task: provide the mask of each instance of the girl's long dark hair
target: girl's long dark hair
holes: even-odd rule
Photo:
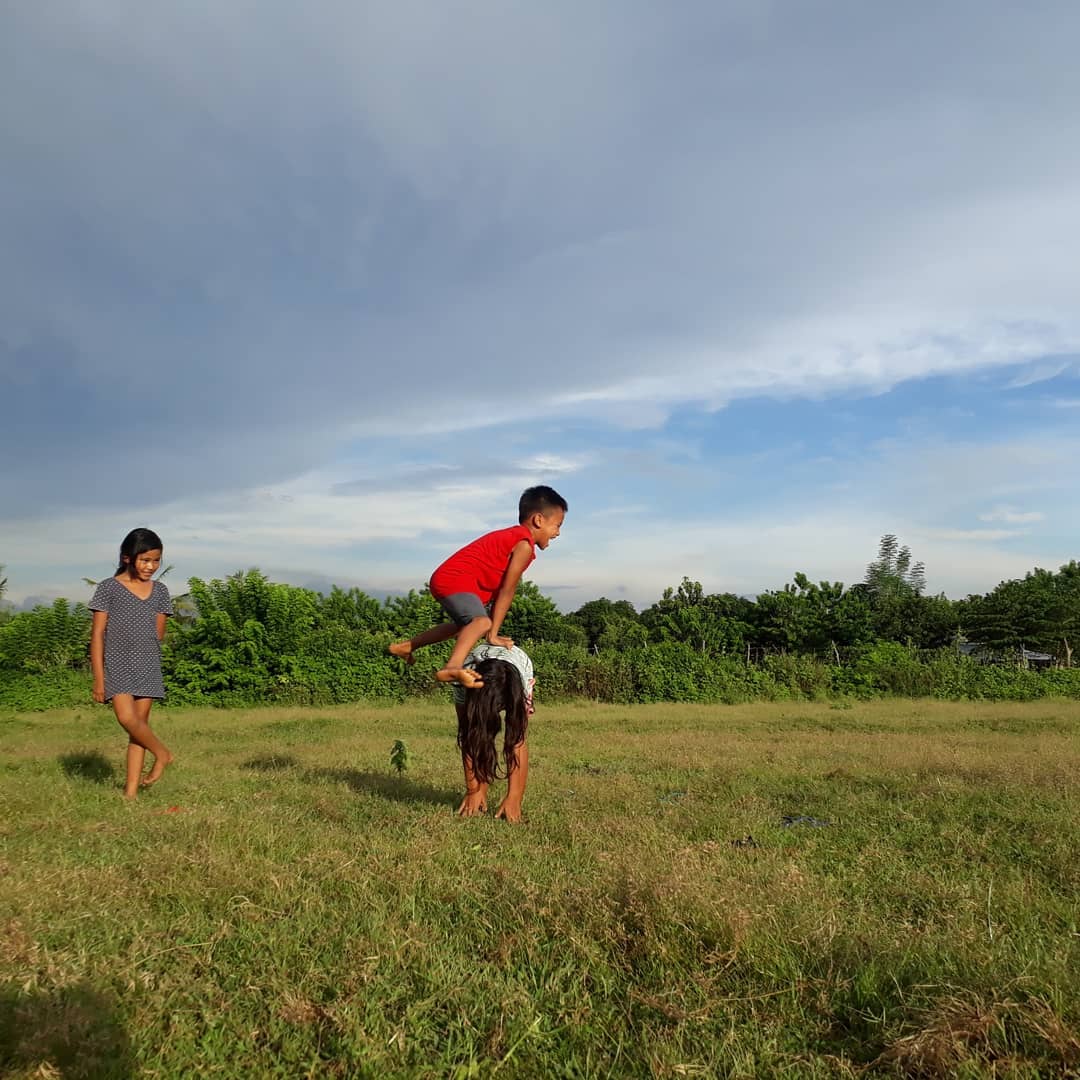
[[[463,754],[470,759],[474,776],[482,783],[490,783],[499,777],[495,738],[505,718],[504,754],[506,777],[518,766],[516,749],[525,739],[528,717],[524,688],[520,674],[514,665],[504,660],[489,658],[477,664],[475,668],[483,679],[483,687],[467,690],[464,709],[460,710],[457,742]]]
[[[157,550],[163,550],[163,545],[161,540],[155,532],[147,528],[136,528],[127,534],[121,544],[119,564],[116,574],[127,572],[134,575],[135,560],[138,555],[148,551]]]

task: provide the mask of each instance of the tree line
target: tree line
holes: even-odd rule
[[[1080,669],[1073,667],[1075,642],[1080,634],[1080,565],[1075,560],[1054,571],[1035,569],[1020,579],[1002,582],[990,592],[955,601],[926,592],[925,569],[893,535],[885,535],[862,581],[850,586],[795,574],[792,582],[754,597],[705,592],[701,584],[686,577],[640,613],[629,601],[598,598],[565,615],[530,581],[521,582],[503,631],[533,652],[543,693],[585,695],[603,700],[734,700],[897,693],[1001,697],[1080,692]],[[415,667],[405,668],[386,654],[386,644],[443,620],[438,605],[424,589],[380,601],[357,589],[334,588],[327,594],[270,581],[256,569],[218,580],[192,579],[177,605],[162,651],[169,701],[183,703],[335,702],[437,693],[430,675],[443,661],[442,648],[425,649]],[[0,625],[0,704],[23,708],[64,704],[84,698],[90,614],[84,603],[57,602],[6,617]],[[1053,672],[1024,672],[1025,657],[1035,650],[1052,658]]]

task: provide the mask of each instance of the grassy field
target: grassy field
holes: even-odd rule
[[[157,726],[179,759],[162,783],[130,806],[120,799],[124,740],[106,709],[0,717],[0,1074],[13,1077],[655,1077],[1080,1076],[1080,702],[1007,705],[901,702],[724,707],[541,705],[531,731],[532,766],[524,826],[454,817],[461,790],[450,706],[436,701],[406,707],[155,712]],[[411,764],[400,779],[387,762],[395,738],[407,741]]]

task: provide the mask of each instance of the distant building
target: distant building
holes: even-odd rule
[[[1055,663],[1055,657],[1049,654],[1024,648],[1014,651],[999,652],[984,644],[973,642],[966,642],[957,645],[958,654],[971,657],[981,663],[988,664],[1016,664],[1020,666],[1041,670],[1053,667]]]

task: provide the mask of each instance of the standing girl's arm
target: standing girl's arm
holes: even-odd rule
[[[104,640],[105,630],[108,618],[107,612],[95,610],[93,614],[90,647],[90,657],[93,680],[92,699],[98,703],[105,703]]]
[[[156,616],[156,628],[157,638],[159,642],[162,641],[165,635],[167,622],[167,615],[164,613],[158,613]]]

